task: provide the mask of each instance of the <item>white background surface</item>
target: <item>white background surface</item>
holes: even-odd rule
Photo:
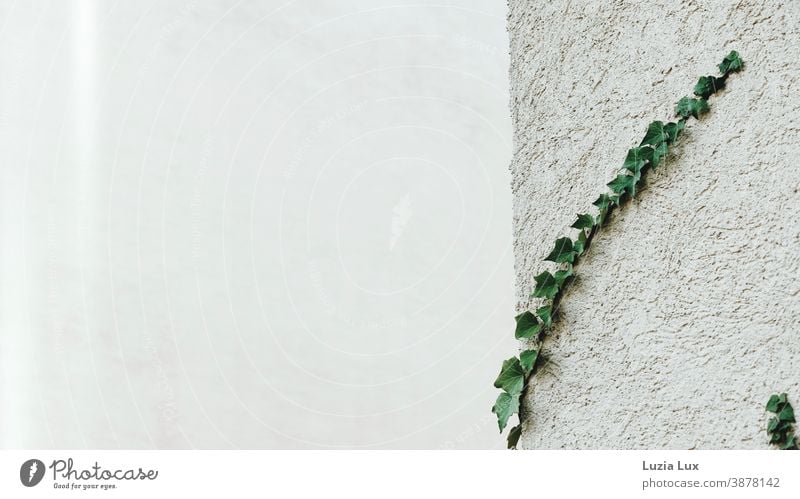
[[[502,359],[514,353],[509,164],[511,151],[507,96],[507,44],[504,3],[477,1],[130,1],[6,1],[0,2],[0,270],[0,444],[4,447],[92,448],[398,448],[505,447],[490,410],[496,391],[490,386]]]

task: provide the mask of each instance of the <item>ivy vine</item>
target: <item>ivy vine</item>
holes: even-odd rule
[[[800,447],[800,437],[795,434],[794,424],[796,422],[793,409],[790,403],[788,402],[786,393],[779,394],[775,394],[771,396],[766,406],[766,410],[774,414],[769,420],[767,428],[767,432],[770,436],[770,443],[784,450],[798,450]]]
[[[519,423],[510,430],[507,439],[509,448],[516,448],[521,432],[524,415],[521,403],[529,387],[529,383],[538,365],[543,339],[557,318],[558,306],[571,281],[575,278],[574,268],[587,250],[600,228],[606,225],[613,210],[635,197],[647,173],[660,165],[683,131],[690,117],[697,119],[709,110],[708,98],[725,87],[729,75],[742,69],[743,62],[736,51],[731,51],[718,66],[721,76],[701,76],[694,88],[694,96],[681,98],[675,106],[676,122],[653,121],[648,126],[640,145],[629,150],[617,176],[607,186],[611,193],[603,193],[592,203],[598,211],[595,215],[588,213],[578,214],[571,228],[578,230],[577,238],[564,237],[557,239],[553,249],[545,259],[562,266],[553,273],[545,271],[534,277],[535,285],[531,297],[544,299],[544,303],[534,311],[526,311],[516,316],[515,338],[529,342],[530,348],[522,351],[520,355],[503,361],[500,373],[493,385],[501,391],[491,411],[496,414],[500,433],[504,430],[512,414],[518,414]]]

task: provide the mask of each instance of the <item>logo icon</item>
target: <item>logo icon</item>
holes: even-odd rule
[[[30,459],[23,463],[20,469],[20,479],[23,485],[27,487],[33,487],[40,483],[44,476],[45,472],[45,465],[41,460],[35,459]]]

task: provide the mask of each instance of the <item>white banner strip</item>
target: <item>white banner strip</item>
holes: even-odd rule
[[[793,497],[800,497],[800,452],[768,451],[343,451],[0,451],[0,498],[74,497],[147,498],[201,497],[340,497],[399,498],[434,497],[596,497],[598,493],[618,497]]]

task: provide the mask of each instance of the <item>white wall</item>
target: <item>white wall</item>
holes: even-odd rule
[[[0,444],[4,447],[210,448],[399,447],[503,447],[490,410],[497,366],[515,345],[508,333],[513,307],[509,174],[511,132],[508,111],[505,5],[474,0],[379,1],[9,1],[0,1],[0,237],[0,398]]]
[[[590,251],[576,269],[579,279],[561,302],[562,320],[543,346],[550,362],[534,377],[522,439],[525,448],[769,448],[764,407],[771,392],[784,391],[800,407],[800,217],[800,173],[796,159],[800,151],[800,6],[797,2],[733,1],[654,2],[578,1],[532,2],[511,0],[509,23],[511,42],[511,92],[515,142],[512,169],[518,309],[536,305],[527,299],[535,274],[549,267],[542,261],[558,237],[575,233],[569,227],[577,213],[587,211],[620,166],[628,148],[638,144],[650,120],[670,119],[675,101],[690,93],[699,75],[717,74],[716,66],[731,49],[739,51],[746,64],[744,71],[731,77],[727,89],[711,99],[711,112],[699,122],[693,121],[665,166],[651,175],[642,194],[615,215],[608,230],[598,235]]]

